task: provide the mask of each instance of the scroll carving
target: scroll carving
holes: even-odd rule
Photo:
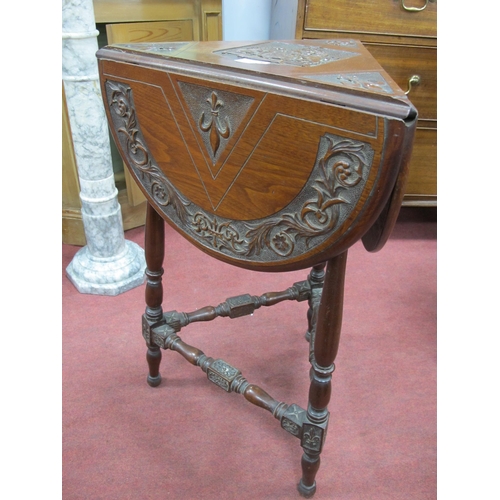
[[[123,146],[131,165],[142,178],[149,180],[151,197],[161,206],[172,206],[180,220],[184,223],[188,222],[190,202],[180,194],[166,178],[158,167],[152,161],[142,138],[137,122],[135,109],[132,103],[131,87],[107,81],[107,87],[110,107],[118,117],[122,118],[122,126],[117,128]]]
[[[241,236],[236,228],[228,221],[222,222],[216,217],[208,217],[204,212],[198,212],[193,216],[192,226],[198,235],[207,241],[211,243],[211,246],[218,250],[227,250],[232,253],[241,254],[246,254],[247,243]]]
[[[269,219],[264,223],[249,229],[247,236],[249,240],[249,251],[259,253],[265,247],[269,247],[276,253],[283,256],[287,256],[293,253],[297,241],[302,240],[308,245],[312,239],[330,233],[339,221],[340,212],[337,207],[341,204],[350,204],[349,197],[343,197],[345,191],[358,185],[363,179],[363,171],[369,166],[364,144],[345,139],[335,142],[331,135],[326,134],[323,138],[328,144],[326,150],[323,155],[319,157],[317,175],[312,185],[317,196],[304,202],[300,211],[283,214],[279,217]]]
[[[274,216],[254,221],[229,220],[207,212],[189,200],[176,189],[156,164],[148,151],[136,117],[131,88],[125,84],[107,81],[106,85],[107,95],[119,141],[131,167],[142,181],[143,187],[148,191],[165,215],[189,235],[207,247],[233,257],[251,261],[280,261],[311,249],[320,244],[336,230],[348,216],[358,201],[369,173],[374,153],[370,144],[326,133],[320,138],[316,162],[308,181],[296,198]],[[217,115],[212,115],[212,121],[208,122],[201,114],[199,125],[216,130],[215,134],[223,136],[229,133],[229,128],[222,125],[217,121]],[[211,102],[215,112],[221,104],[214,91]],[[218,142],[214,139],[212,146],[217,150]]]

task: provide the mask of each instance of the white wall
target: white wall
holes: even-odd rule
[[[272,0],[271,26],[270,29],[270,38],[276,40],[291,40],[295,38],[295,30],[297,11],[298,0]]]
[[[245,41],[268,40],[270,37],[271,13],[271,5],[273,0],[222,0],[222,7],[223,31],[223,39],[230,41]]]
[[[222,0],[223,39],[230,41],[252,41],[276,39],[293,39],[295,34],[295,25],[298,0]]]

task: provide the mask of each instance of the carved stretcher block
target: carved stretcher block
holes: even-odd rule
[[[97,53],[104,102],[112,134],[126,164],[149,202],[146,230],[147,285],[142,330],[148,349],[149,385],[160,384],[161,349],[172,349],[207,373],[208,379],[228,392],[239,392],[250,402],[271,412],[285,430],[298,438],[303,449],[302,476],[298,488],[301,495],[311,497],[316,489],[315,478],[327,432],[331,379],[340,336],[347,249],[361,239],[368,251],[377,251],[384,245],[396,220],[403,196],[418,113],[407,98],[358,40],[231,42],[191,42],[112,45]],[[183,342],[177,333],[191,322],[211,320],[220,316],[236,318],[284,300],[309,301],[307,338],[310,344],[311,380],[308,409],[275,400],[261,388],[246,381],[239,370],[223,360],[207,357],[202,351]],[[256,297],[246,294],[232,297],[215,307],[209,306],[190,313],[162,312],[163,221],[167,222],[201,250],[226,263],[257,271],[286,271],[313,267],[307,281],[296,283],[289,289]]]

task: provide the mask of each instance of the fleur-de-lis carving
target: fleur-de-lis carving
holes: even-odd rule
[[[212,92],[211,97],[206,100],[211,106],[211,119],[205,124],[205,112],[202,112],[199,122],[200,129],[204,132],[210,131],[210,142],[213,154],[215,156],[220,145],[221,138],[227,139],[230,135],[230,125],[227,116],[225,119],[225,126],[221,125],[219,118],[219,109],[223,107],[224,103],[220,100],[215,92]]]
[[[304,433],[303,438],[304,443],[308,448],[317,450],[320,448],[321,440],[321,431],[312,427],[311,427]]]

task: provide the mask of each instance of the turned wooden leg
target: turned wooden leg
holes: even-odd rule
[[[298,485],[298,490],[301,495],[307,498],[312,497],[316,490],[315,477],[320,465],[320,457],[327,430],[329,413],[327,408],[331,394],[331,380],[334,369],[334,361],[337,355],[341,330],[344,288],[344,281],[347,256],[347,251],[330,260],[327,264],[324,284],[317,317],[315,332],[311,340],[311,381],[309,393],[309,403],[307,411],[307,422],[304,426],[301,442],[304,452],[301,463],[303,476]]]
[[[314,327],[315,323],[323,286],[325,274],[324,268],[325,270],[326,263],[321,263],[314,266],[309,274],[308,279],[311,289],[311,294],[309,300],[308,299],[309,308],[307,312],[308,329],[305,335],[306,340],[310,343],[311,333]]]
[[[159,370],[162,354],[160,348],[154,344],[149,335],[151,325],[161,320],[163,316],[162,304],[163,296],[162,277],[163,273],[164,245],[164,222],[162,218],[148,202],[147,209],[145,232],[145,241],[146,275],[147,279],[145,295],[146,309],[143,318],[145,337],[148,348],[146,356],[149,368],[149,373],[147,379],[148,384],[153,387],[158,386],[161,382],[161,376]]]

